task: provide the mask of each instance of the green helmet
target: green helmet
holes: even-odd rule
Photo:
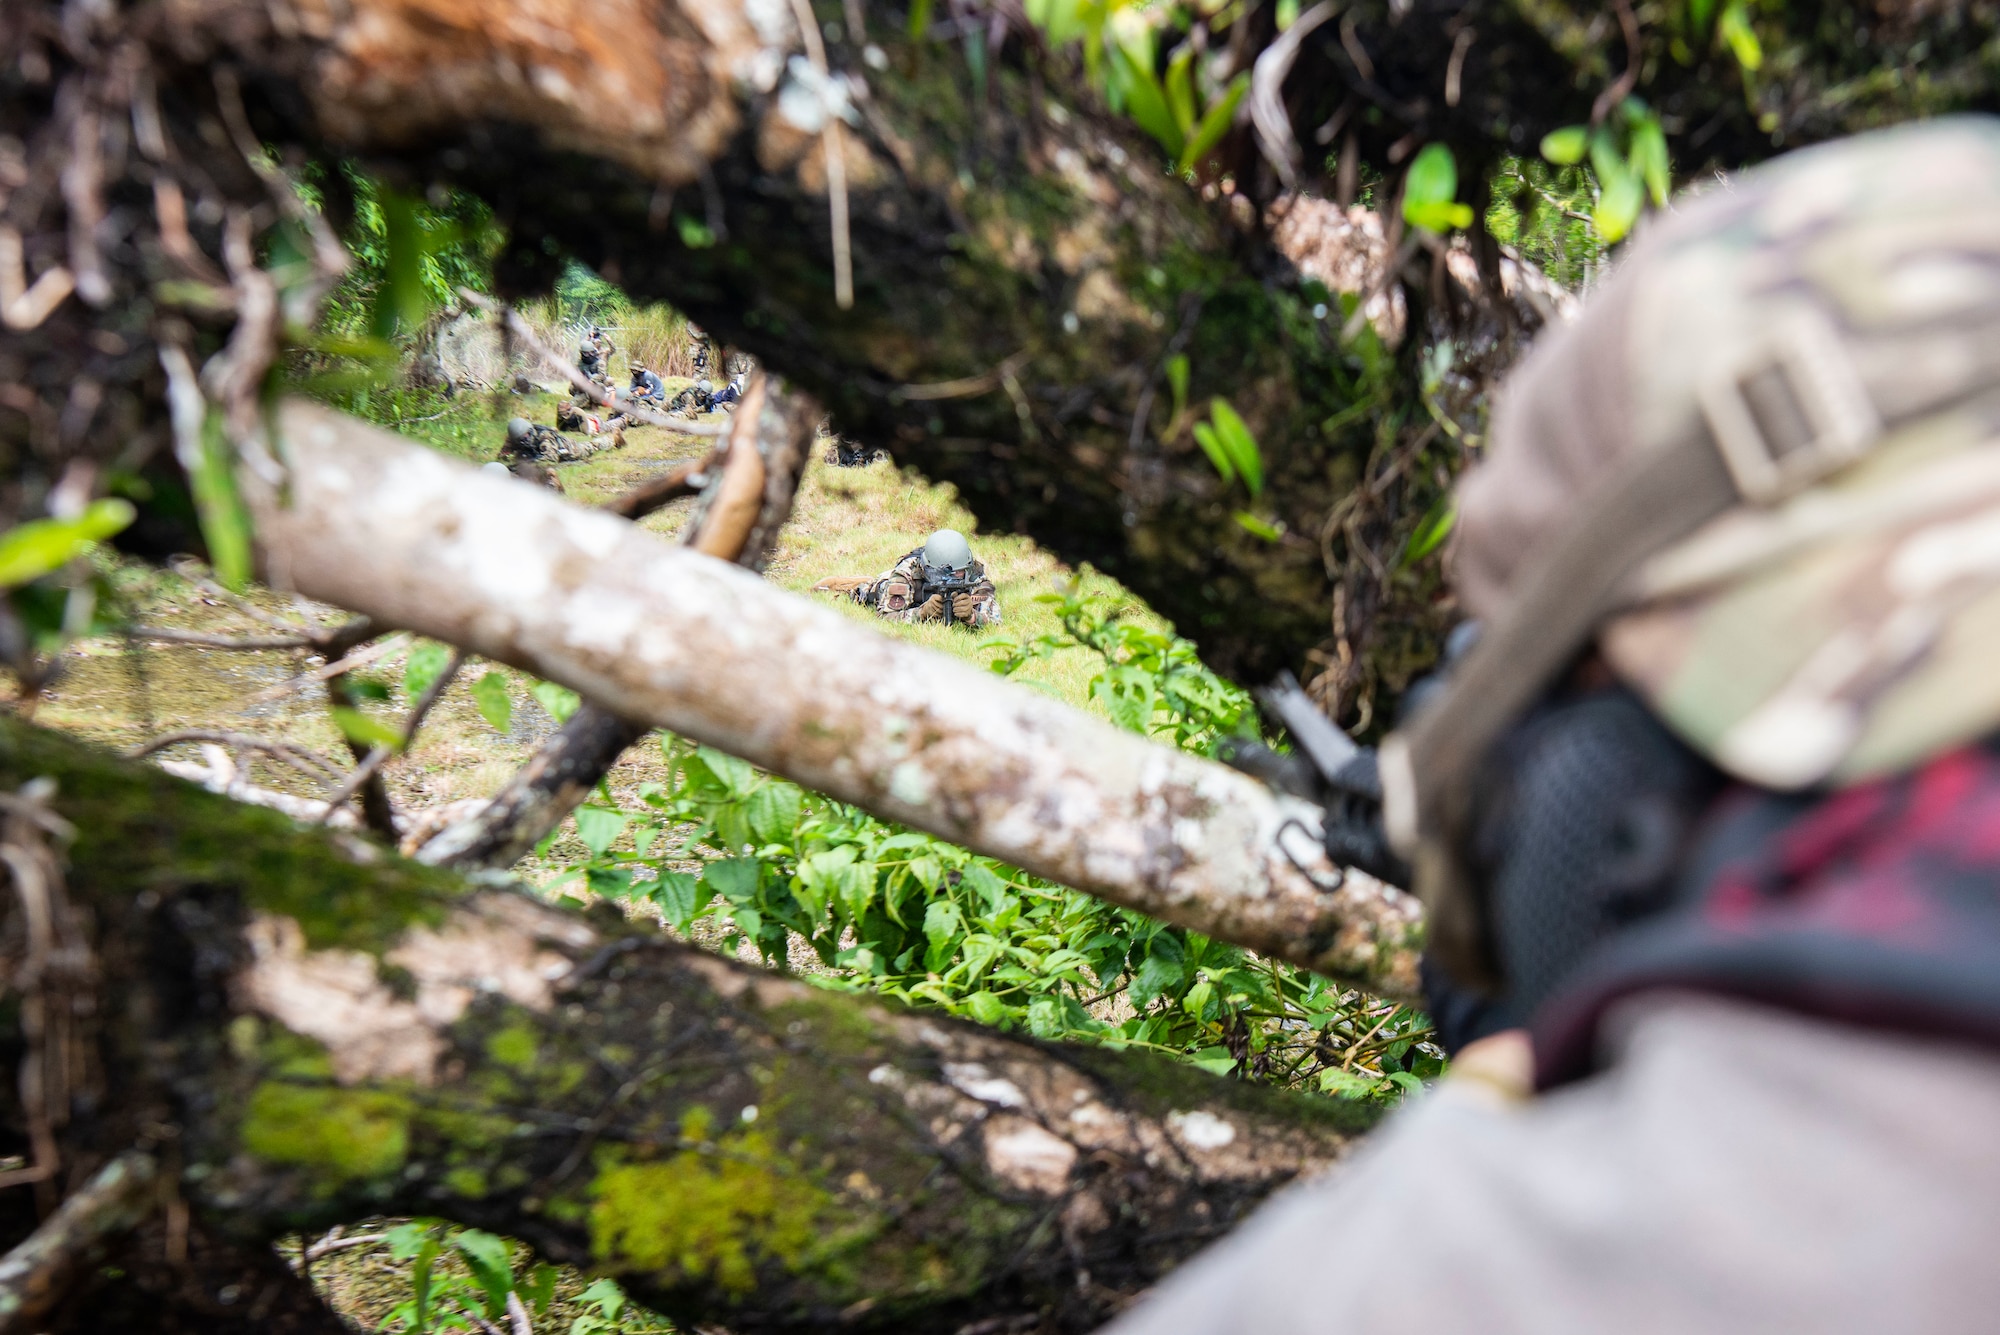
[[[927,540],[922,553],[922,562],[927,568],[935,570],[947,569],[960,574],[971,566],[973,558],[967,539],[957,531],[947,529],[936,532]]]

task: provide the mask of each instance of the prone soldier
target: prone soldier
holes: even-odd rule
[[[823,581],[815,589],[843,593],[886,619],[904,622],[940,621],[976,629],[998,624],[1002,619],[996,591],[982,564],[975,559],[964,535],[949,529],[935,532],[924,545],[903,557],[890,569],[872,581],[835,578]]]
[[[588,457],[596,452],[598,447],[588,442],[579,442],[550,427],[534,424],[525,418],[515,417],[508,422],[506,440],[500,451],[501,461],[531,460],[543,464],[574,462]]]

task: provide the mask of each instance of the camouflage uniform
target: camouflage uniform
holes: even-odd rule
[[[585,375],[595,379],[609,374],[611,357],[615,350],[615,345],[599,330],[594,330],[582,340],[578,364]]]
[[[927,585],[922,548],[908,554],[875,581],[856,587],[850,595],[856,602],[874,607],[879,616],[902,622],[946,620],[945,595],[935,594]],[[950,619],[976,629],[1001,623],[1001,613],[996,590],[982,563],[974,561],[969,572],[970,587],[949,597],[952,605]],[[935,607],[929,602],[934,595],[939,599]]]
[[[530,460],[544,464],[572,462],[588,458],[598,450],[591,442],[574,440],[547,426],[534,425],[524,441],[508,441],[502,446],[500,457],[503,462]]]

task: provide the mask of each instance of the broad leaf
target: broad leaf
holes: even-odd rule
[[[1135,122],[1162,145],[1170,155],[1178,159],[1185,144],[1185,137],[1168,106],[1165,93],[1149,66],[1140,64],[1123,45],[1113,46],[1112,57],[1120,73],[1127,111]]]
[[[1195,438],[1224,482],[1229,483],[1235,481],[1235,471],[1228,452],[1214,428],[1209,423],[1197,423],[1192,430]]]
[[[0,587],[13,587],[31,581],[58,569],[89,550],[92,544],[123,530],[136,516],[135,508],[125,500],[115,498],[95,501],[73,518],[53,518],[26,522],[0,535]]]
[[[329,712],[334,722],[348,740],[362,747],[380,747],[393,752],[401,750],[403,740],[400,731],[351,707],[334,705]]]
[[[1557,129],[1545,135],[1540,144],[1540,151],[1545,160],[1560,166],[1572,166],[1582,161],[1589,147],[1589,130],[1587,126],[1575,125]]]
[[[495,729],[503,733],[511,731],[512,717],[511,696],[505,674],[497,670],[490,670],[471,686],[470,693],[482,717]]]
[[[629,823],[632,817],[620,811],[594,806],[579,806],[574,813],[579,836],[595,857],[603,857]]]
[[[452,1245],[460,1254],[484,1294],[487,1317],[496,1319],[505,1315],[507,1294],[513,1289],[510,1249],[505,1241],[495,1235],[474,1229],[466,1229],[452,1238]]]
[[[414,646],[407,656],[402,686],[406,699],[414,703],[434,685],[450,662],[452,651],[449,646],[431,641],[423,641]]]
[[[660,909],[664,918],[679,933],[686,935],[700,906],[698,900],[697,877],[684,872],[661,869],[649,896]]]
[[[542,707],[558,725],[565,724],[580,706],[581,700],[577,693],[556,683],[543,681],[531,688],[531,694]]]
[[[1405,177],[1402,210],[1406,223],[1435,232],[1443,232],[1470,225],[1472,218],[1470,206],[1455,203],[1458,180],[1455,160],[1449,148],[1442,143],[1431,143],[1419,151]]]

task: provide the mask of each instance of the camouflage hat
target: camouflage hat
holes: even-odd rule
[[[1674,729],[1725,769],[1768,788],[1792,789],[1889,773],[2000,728],[2000,125],[2000,120],[1957,117],[1890,130],[1790,155],[1695,198],[1639,240],[1579,319],[1538,346],[1495,406],[1489,459],[1463,485],[1452,572],[1467,606],[1492,627],[1562,614],[1587,638]],[[1577,534],[1594,523],[1602,530],[1593,548]]]

